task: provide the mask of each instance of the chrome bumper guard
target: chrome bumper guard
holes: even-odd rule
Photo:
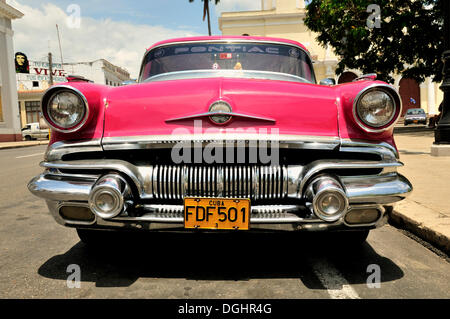
[[[294,230],[324,230],[366,226],[367,227],[377,227],[382,225],[386,219],[382,205],[390,204],[403,199],[412,191],[412,186],[406,178],[396,172],[396,167],[403,165],[398,162],[387,162],[317,161],[305,166],[286,166],[272,171],[279,171],[285,170],[285,174],[282,182],[284,193],[271,197],[281,204],[284,199],[293,199],[302,200],[307,181],[322,171],[331,169],[335,170],[344,169],[379,168],[381,172],[376,175],[352,176],[337,176],[343,186],[349,203],[349,211],[356,209],[375,208],[380,212],[378,220],[368,225],[350,225],[345,222],[344,216],[335,222],[325,222],[314,215],[303,205],[276,205],[252,206],[252,214],[250,220],[252,226],[261,225],[290,224]],[[128,216],[126,211],[119,216],[109,219],[104,219],[96,215],[94,220],[88,222],[68,220],[63,218],[60,213],[61,206],[88,206],[89,195],[93,186],[102,174],[83,175],[79,174],[71,174],[70,170],[85,171],[94,170],[115,171],[127,176],[137,189],[140,199],[149,199],[156,198],[153,186],[156,181],[152,179],[156,168],[149,166],[135,166],[127,162],[116,160],[98,161],[44,162],[40,165],[46,168],[45,172],[31,180],[28,187],[33,194],[46,200],[49,208],[55,219],[62,225],[76,227],[130,228],[145,228],[152,229],[154,224],[174,224],[182,225],[184,221],[183,205],[139,205],[142,212],[138,217]],[[179,184],[181,193],[171,199],[181,198],[186,195],[186,188]],[[247,185],[251,188],[261,189],[257,183]],[[267,189],[271,189],[271,185],[266,185]],[[193,194],[199,196],[205,194]]]

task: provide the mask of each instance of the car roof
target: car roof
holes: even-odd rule
[[[208,41],[221,40],[244,40],[249,41],[247,40],[258,42],[258,41],[277,42],[294,45],[300,47],[309,53],[305,46],[298,42],[293,40],[281,38],[268,37],[246,36],[200,36],[196,37],[190,37],[178,38],[170,39],[158,42],[154,44],[146,50],[148,51],[155,47],[168,44],[180,42]]]

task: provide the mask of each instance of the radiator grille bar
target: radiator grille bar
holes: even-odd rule
[[[148,185],[152,185],[151,190],[153,197],[157,199],[180,200],[186,196],[238,198],[249,198],[253,200],[276,199],[285,198],[287,195],[287,167],[283,166],[250,166],[246,165],[238,166],[192,166],[158,165],[152,167],[152,173],[147,175],[153,181],[146,181]]]

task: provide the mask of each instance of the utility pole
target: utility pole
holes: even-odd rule
[[[440,88],[444,93],[444,98],[441,117],[435,130],[435,141],[431,150],[431,154],[437,156],[450,156],[450,1],[446,0],[442,0],[444,16],[444,54],[443,52],[444,67],[443,71],[444,79]]]
[[[50,51],[48,54],[49,71],[50,75],[49,73],[50,79],[50,83],[49,83],[51,87],[53,84],[53,76],[52,59],[52,54]]]
[[[61,61],[61,66],[63,69],[63,56],[61,42],[59,28],[58,24],[56,24],[56,27],[58,39],[60,53]]]

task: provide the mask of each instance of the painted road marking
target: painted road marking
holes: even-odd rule
[[[325,288],[332,299],[361,299],[357,293],[335,267],[327,261],[323,259],[315,259],[317,258],[309,260],[314,272]]]
[[[44,153],[43,151],[42,153],[38,153],[27,155],[16,157],[16,159],[24,158],[29,157],[41,155],[45,154]]]

